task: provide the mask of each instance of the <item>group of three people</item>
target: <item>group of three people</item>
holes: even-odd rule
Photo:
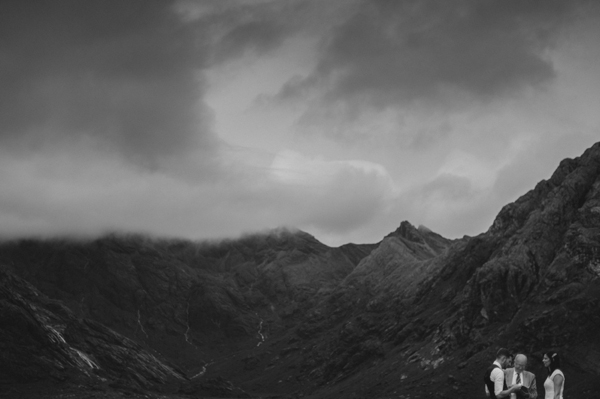
[[[488,397],[493,399],[498,398],[504,398],[519,399],[523,398],[536,399],[538,396],[535,374],[525,370],[527,363],[527,357],[523,354],[517,354],[514,358],[514,367],[510,367],[513,360],[513,355],[506,349],[502,348],[497,351],[496,359],[491,367],[489,367],[484,375],[485,390]],[[544,383],[545,394],[544,399],[563,399],[564,383],[565,379],[563,373],[560,369],[560,358],[556,352],[548,352],[544,354],[543,361],[544,366],[548,371],[548,376]]]

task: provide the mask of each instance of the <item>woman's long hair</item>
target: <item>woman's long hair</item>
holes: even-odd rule
[[[550,359],[550,364],[548,368],[548,375],[551,375],[556,369],[560,369],[560,358],[557,352],[551,351],[548,352],[544,354]]]

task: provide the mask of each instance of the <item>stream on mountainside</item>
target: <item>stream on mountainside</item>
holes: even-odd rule
[[[259,317],[260,320],[258,330],[257,332],[260,337],[261,341],[257,343],[257,347],[261,345],[265,340],[266,338],[264,334],[262,333],[263,329],[263,323],[264,323],[263,319]],[[256,313],[255,314],[258,318],[258,314]]]
[[[137,320],[138,324],[140,327],[142,331],[148,340],[149,337],[143,326],[141,322],[141,316],[140,311],[138,308],[137,315]]]

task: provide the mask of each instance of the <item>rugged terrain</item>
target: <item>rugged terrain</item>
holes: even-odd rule
[[[566,379],[565,397],[592,397],[600,388],[600,244],[600,142],[576,159],[564,159],[550,178],[501,210],[488,232],[452,241],[406,221],[378,243],[330,248],[304,232],[284,229],[223,242],[205,243],[150,238],[139,235],[111,235],[91,240],[33,239],[4,242],[0,247],[0,394],[6,397],[174,397],[449,398],[480,398],[482,393],[481,369],[491,362],[499,345],[530,355],[529,369],[537,374],[540,392],[546,375],[540,363],[543,352],[553,348],[562,354]]]

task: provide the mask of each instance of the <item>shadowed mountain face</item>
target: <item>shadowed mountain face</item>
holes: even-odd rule
[[[477,236],[450,241],[425,228],[404,222],[378,244],[327,247],[305,232],[280,230],[216,244],[151,239],[141,236],[109,236],[86,242],[63,240],[21,240],[0,245],[0,297],[1,379],[7,397],[28,387],[30,397],[73,389],[81,394],[124,392],[133,395],[160,393],[172,397],[338,397],[482,398],[482,370],[490,364],[499,345],[529,355],[529,370],[537,374],[539,392],[547,373],[540,364],[544,350],[559,350],[566,377],[565,397],[592,397],[600,388],[600,245],[600,142],[575,159],[563,160],[552,177],[501,210],[490,229]]]

